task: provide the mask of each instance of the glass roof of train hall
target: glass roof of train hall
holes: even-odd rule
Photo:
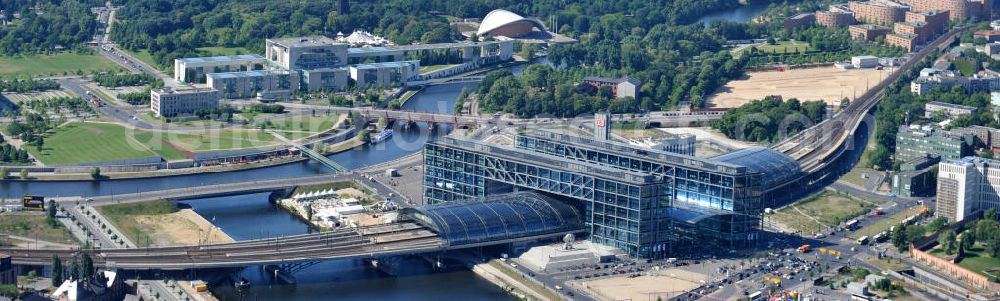
[[[579,211],[566,204],[534,192],[517,192],[490,196],[485,199],[462,202],[450,202],[403,209],[402,218],[416,221],[430,228],[437,233],[451,245],[461,245],[521,238],[583,230],[583,218]]]
[[[710,159],[737,165],[744,166],[751,170],[762,174],[763,188],[768,189],[797,178],[802,172],[799,163],[790,157],[774,150],[764,147],[751,147],[713,157]]]

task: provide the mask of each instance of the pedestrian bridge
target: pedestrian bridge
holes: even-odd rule
[[[129,270],[178,270],[204,268],[239,267],[252,265],[285,264],[340,259],[372,259],[389,256],[427,253],[482,246],[556,238],[583,230],[583,217],[576,209],[535,193],[514,193],[470,202],[440,204],[403,210],[399,220],[393,223],[307,234],[217,244],[123,249],[96,249],[92,250],[0,248],[0,252],[9,254],[15,264],[34,265],[50,265],[54,255],[66,261],[82,252],[91,254],[96,265]]]

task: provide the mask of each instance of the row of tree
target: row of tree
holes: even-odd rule
[[[26,163],[30,163],[30,159],[28,154],[26,151],[16,148],[12,145],[3,140],[3,136],[0,136],[0,163],[18,163],[22,164]]]
[[[59,89],[60,85],[56,82],[52,80],[16,79],[12,79],[8,80],[0,79],[0,92],[5,92],[24,93]]]
[[[117,98],[128,103],[132,105],[148,105],[151,100],[151,94],[149,89],[141,92],[121,93],[117,94]]]
[[[106,87],[136,86],[150,84],[157,81],[160,81],[159,86],[162,86],[162,81],[158,79],[154,76],[149,74],[143,73],[134,74],[130,73],[99,73],[91,78],[100,85]]]

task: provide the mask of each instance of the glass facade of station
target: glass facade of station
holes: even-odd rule
[[[634,256],[648,258],[673,257],[685,252],[706,252],[691,247],[731,250],[751,246],[760,228],[762,205],[762,173],[742,166],[720,161],[632,147],[628,145],[546,132],[534,132],[515,136],[515,148],[459,138],[446,138],[427,144],[425,148],[425,197],[430,203],[478,198],[499,193],[523,190],[544,192],[580,208],[583,213],[585,225],[592,241],[622,249]]]

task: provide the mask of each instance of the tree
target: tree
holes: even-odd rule
[[[29,172],[28,171],[26,168],[22,168],[20,171],[20,178],[23,179],[28,179]]]
[[[371,138],[370,133],[368,129],[363,129],[359,131],[358,135],[358,139],[364,142],[367,142],[371,140]]]
[[[306,217],[307,221],[312,221],[312,220],[314,213],[313,209],[311,204],[306,204],[304,207]]]
[[[82,268],[81,266],[82,272],[82,279],[86,279],[92,276],[95,271],[94,268],[93,261],[91,257],[87,252],[82,255]]]
[[[100,168],[95,166],[95,167],[92,168],[90,174],[93,179],[100,179],[102,178],[101,174],[101,170]]]
[[[9,171],[8,171],[7,167],[0,167],[0,180],[6,179],[8,176]]]
[[[997,212],[996,208],[990,208],[986,210],[985,211],[983,215],[983,219],[990,220],[997,220]]]
[[[954,230],[948,230],[940,233],[938,238],[940,245],[941,243],[942,248],[947,255],[951,255],[957,250],[956,237]]]
[[[61,285],[63,281],[63,276],[64,274],[62,262],[57,255],[52,255],[52,273],[51,286],[57,287]]]
[[[69,275],[70,279],[75,280],[80,280],[80,265],[78,260],[74,259],[71,263],[70,268],[70,273]]]
[[[941,229],[947,225],[947,218],[943,217],[944,216],[939,216],[930,223],[927,226],[927,231],[930,232],[936,232]]]
[[[899,224],[894,230],[892,234],[892,244],[896,247],[899,252],[905,252],[908,248],[905,231],[906,225],[904,224]]]

